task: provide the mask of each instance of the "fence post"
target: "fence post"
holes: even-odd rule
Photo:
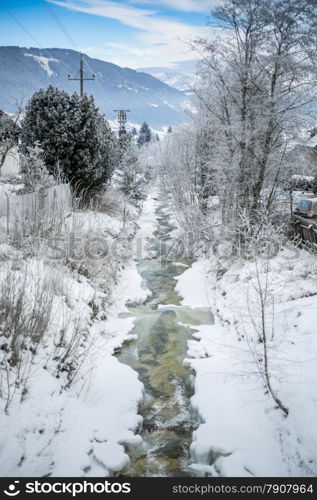
[[[7,198],[7,238],[9,241],[9,234],[10,230],[9,226],[10,216],[10,199],[8,194],[5,190],[5,194]]]

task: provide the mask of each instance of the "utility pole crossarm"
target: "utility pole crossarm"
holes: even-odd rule
[[[69,75],[68,76],[68,80],[76,81],[80,81],[80,95],[82,98],[84,91],[84,81],[95,80],[95,74],[93,74],[93,76],[89,78],[88,77],[84,77],[84,66],[83,55],[84,54],[80,53],[80,62],[79,77],[74,78]]]

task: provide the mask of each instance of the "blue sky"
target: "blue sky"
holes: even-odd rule
[[[48,0],[50,7],[57,15],[67,29],[77,48],[92,56],[124,66],[134,67],[165,66],[173,67],[173,62],[193,59],[195,55],[190,49],[188,44],[191,39],[206,35],[209,31],[206,26],[210,12],[216,0]],[[35,43],[10,15],[9,10],[38,41],[43,47],[56,47],[73,48],[66,36],[55,22],[45,4],[45,0],[0,0],[0,45],[35,46]]]

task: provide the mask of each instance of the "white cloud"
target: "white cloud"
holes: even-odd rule
[[[108,42],[101,48],[90,48],[89,54],[97,56],[118,64],[136,68],[157,65],[172,66],[173,61],[191,60],[195,57],[189,45],[190,41],[198,37],[207,36],[209,28],[202,26],[194,26],[159,14],[158,10],[137,7],[131,3],[119,4],[110,0],[49,0],[54,4],[68,8],[68,9],[119,21],[125,25],[138,30],[131,35],[124,43]],[[182,3],[188,8],[195,0],[175,0],[178,5]],[[160,0],[155,3],[156,8],[159,3],[172,3],[171,0]],[[205,4],[205,0],[199,0],[200,4]]]
[[[213,7],[219,4],[222,0],[129,0],[130,3],[137,4],[152,4],[158,6],[160,5],[168,7],[172,9],[181,11],[186,12],[196,12],[205,13],[209,14]]]
[[[145,27],[147,22],[151,22],[155,20],[154,16],[158,14],[157,10],[142,9],[126,4],[119,4],[110,0],[49,0],[54,4],[76,11],[98,16],[117,20],[128,26],[140,29],[149,29]]]
[[[130,55],[137,56],[149,56],[149,57],[153,56],[154,52],[152,49],[148,48],[142,48],[132,47],[128,45],[122,43],[114,42],[106,42],[105,45],[112,48],[119,50],[123,50],[125,52]]]

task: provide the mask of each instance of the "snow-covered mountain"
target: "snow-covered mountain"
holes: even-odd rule
[[[153,67],[143,68],[139,70],[150,74],[154,77],[160,80],[166,84],[180,91],[187,93],[191,93],[191,90],[194,85],[197,77],[195,76],[197,60],[190,60],[192,61],[175,62],[173,68],[161,67]]]
[[[92,73],[96,73],[96,81],[85,81],[85,90],[94,95],[97,105],[108,119],[115,119],[114,109],[130,109],[129,118],[131,122],[139,124],[146,120],[152,128],[159,129],[170,125],[182,123],[186,120],[186,116],[181,109],[182,104],[188,98],[185,93],[170,86],[149,74],[122,67],[100,60],[85,56],[85,76],[90,77]],[[71,92],[79,89],[79,81],[68,81],[68,74],[75,78],[79,69],[79,53],[73,50],[65,49],[45,49],[18,47],[0,47],[0,72],[1,76],[0,97],[0,107],[8,112],[14,112],[16,108],[16,101],[22,98],[29,99],[34,92],[40,88],[44,88],[51,84]]]
[[[149,68],[145,70],[148,73],[170,86],[180,91],[189,92],[191,87],[192,76],[175,71],[164,68],[158,67],[153,68]]]

